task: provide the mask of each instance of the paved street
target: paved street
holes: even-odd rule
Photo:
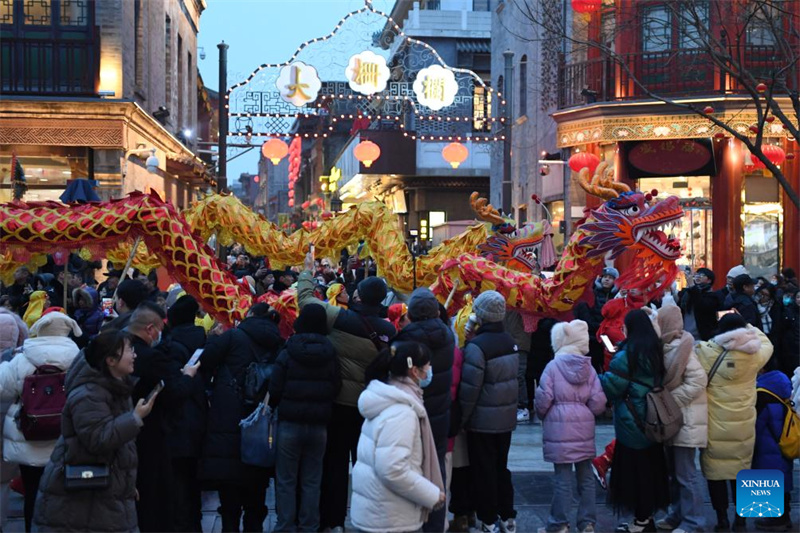
[[[518,511],[518,532],[535,532],[539,527],[543,527],[548,515],[550,502],[552,495],[552,465],[543,461],[542,449],[541,424],[526,424],[520,426],[514,434],[509,462],[513,475],[515,490],[515,504]],[[203,509],[204,513],[203,523],[204,531],[216,533],[221,531],[221,524],[216,511],[218,503],[215,493],[205,493]],[[617,520],[610,508],[605,505],[606,493],[598,486],[597,496],[598,508],[598,532],[612,531],[617,524]],[[14,493],[11,500],[10,511],[10,519],[4,531],[9,532],[24,531],[24,526],[22,518],[22,498]],[[607,423],[598,426],[596,443],[598,454],[613,437],[613,426]],[[715,516],[709,500],[706,485],[703,481],[697,488],[703,493],[706,504],[706,519],[711,531],[715,522]],[[274,491],[271,486],[267,498],[270,511],[265,531],[271,531],[275,524],[274,505]],[[792,496],[792,517],[795,524],[800,524],[800,491],[796,488]],[[795,468],[795,485],[800,484],[798,474],[800,467]],[[752,523],[749,529],[755,531]]]

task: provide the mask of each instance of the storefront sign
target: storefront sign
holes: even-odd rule
[[[712,152],[708,147],[695,140],[687,139],[678,139],[676,140],[650,141],[640,142],[630,149],[628,153],[628,162],[642,173],[649,175],[673,176],[680,175],[695,175],[697,170],[702,169],[712,161]]]
[[[321,88],[322,84],[315,68],[299,61],[297,61],[282,67],[276,82],[282,100],[292,104],[297,107],[301,107],[315,100]]]
[[[350,86],[353,90],[366,95],[371,95],[382,91],[385,89],[390,76],[390,72],[386,64],[385,58],[370,51],[364,51],[351,57],[346,70],[346,76]]]
[[[413,90],[419,103],[433,110],[439,110],[452,104],[454,101],[459,88],[458,84],[452,71],[444,68],[439,65],[433,65],[420,70],[413,84]]]

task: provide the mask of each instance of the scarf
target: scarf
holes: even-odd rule
[[[339,283],[334,283],[327,289],[326,294],[327,299],[329,304],[335,307],[341,307],[347,309],[348,306],[338,301],[337,298],[345,289],[344,285]]]
[[[429,420],[427,416],[419,419],[420,425],[423,452],[422,467],[422,472],[423,476],[439,488],[440,491],[444,492],[444,484],[442,478],[435,445]],[[424,412],[423,396],[423,392],[419,385],[410,378],[406,376],[401,378],[394,378],[390,380],[390,384],[401,390],[414,399]],[[422,507],[422,522],[427,522],[431,509]]]
[[[757,305],[761,319],[762,325],[762,331],[767,335],[771,332],[773,321],[770,315],[770,311],[772,306],[772,302],[766,306],[759,303]]]
[[[665,358],[665,366],[664,387],[670,392],[682,384],[684,375],[690,356],[694,351],[694,340],[690,333],[684,331],[681,336],[663,345],[663,349]]]

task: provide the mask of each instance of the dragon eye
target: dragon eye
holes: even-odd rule
[[[635,215],[639,213],[640,209],[637,205],[633,205],[633,206],[626,208],[622,210],[622,213],[626,215]]]

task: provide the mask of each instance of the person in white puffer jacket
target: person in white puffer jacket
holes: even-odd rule
[[[422,344],[415,342],[395,342],[390,350],[384,350],[367,371],[368,388],[359,396],[358,407],[365,419],[358,444],[357,461],[352,472],[351,522],[357,530],[369,532],[404,532],[420,530],[431,510],[445,504],[445,493],[432,433],[422,399],[422,388],[431,382],[432,374],[429,350]]]
[[[56,441],[27,441],[19,429],[15,419],[20,409],[20,398],[25,378],[35,372],[37,367],[44,365],[51,365],[67,371],[80,350],[73,340],[68,337],[71,332],[76,338],[83,335],[78,325],[71,317],[59,312],[51,312],[40,318],[31,328],[30,333],[31,337],[24,341],[21,352],[10,361],[0,364],[0,399],[14,402],[9,409],[3,422],[3,453],[5,461],[19,464],[25,493],[24,511],[26,527],[26,532],[30,530],[36,496],[40,479],[55,447]]]

